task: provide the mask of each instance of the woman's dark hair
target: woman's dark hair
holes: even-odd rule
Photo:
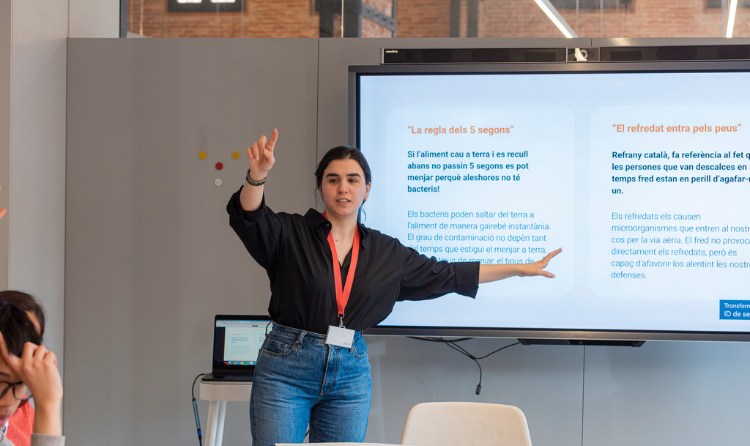
[[[39,328],[39,334],[40,338],[43,338],[45,330],[45,315],[43,307],[39,303],[32,295],[24,292],[13,290],[0,291],[0,302],[10,302],[17,306],[22,310],[34,314],[38,322]]]
[[[352,159],[358,162],[364,173],[365,177],[365,184],[371,184],[371,171],[368,163],[366,159],[359,149],[348,146],[339,146],[331,149],[323,156],[319,163],[315,173],[317,189],[321,187],[323,179],[323,175],[325,170],[332,160]]]
[[[22,356],[23,346],[25,342],[31,342],[38,345],[43,341],[37,329],[29,317],[26,310],[12,301],[2,299],[0,302],[0,328],[9,353],[18,356]]]

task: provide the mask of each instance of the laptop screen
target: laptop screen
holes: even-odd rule
[[[213,365],[213,372],[238,372],[247,371],[251,373],[256,363],[259,351],[263,343],[270,320],[269,316],[231,315],[218,315],[215,317],[214,332]]]

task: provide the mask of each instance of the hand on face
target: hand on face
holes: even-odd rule
[[[33,396],[36,407],[45,408],[52,406],[59,407],[63,394],[62,382],[57,367],[57,362],[55,354],[47,349],[42,345],[37,345],[27,341],[24,345],[21,357],[16,356],[8,352],[7,346],[1,332],[0,335],[0,356],[18,377],[26,385]]]
[[[274,129],[269,140],[263,135],[247,149],[247,153],[250,172],[254,180],[262,180],[272,168],[275,162],[274,153],[275,144],[277,143],[279,133],[277,129]]]

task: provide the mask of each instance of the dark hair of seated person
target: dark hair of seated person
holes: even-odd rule
[[[23,346],[25,342],[31,342],[38,345],[41,344],[41,338],[35,326],[25,311],[15,304],[7,301],[0,301],[0,329],[5,340],[8,352],[16,356],[21,356],[23,351]]]
[[[43,339],[45,331],[45,315],[43,307],[39,304],[35,298],[29,294],[21,291],[11,290],[0,291],[0,302],[12,303],[20,309],[34,316],[39,326],[39,337]]]

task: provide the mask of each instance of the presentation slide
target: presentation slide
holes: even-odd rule
[[[373,174],[372,190],[365,206],[364,224],[393,236],[423,254],[445,260],[511,264],[535,261],[560,246],[564,250],[548,267],[558,278],[514,278],[480,286],[476,300],[454,294],[426,302],[400,302],[381,326],[438,327],[489,327],[513,329],[647,330],[733,332],[750,331],[750,199],[750,88],[749,72],[590,72],[582,73],[548,73],[359,75],[357,142],[369,160]]]

